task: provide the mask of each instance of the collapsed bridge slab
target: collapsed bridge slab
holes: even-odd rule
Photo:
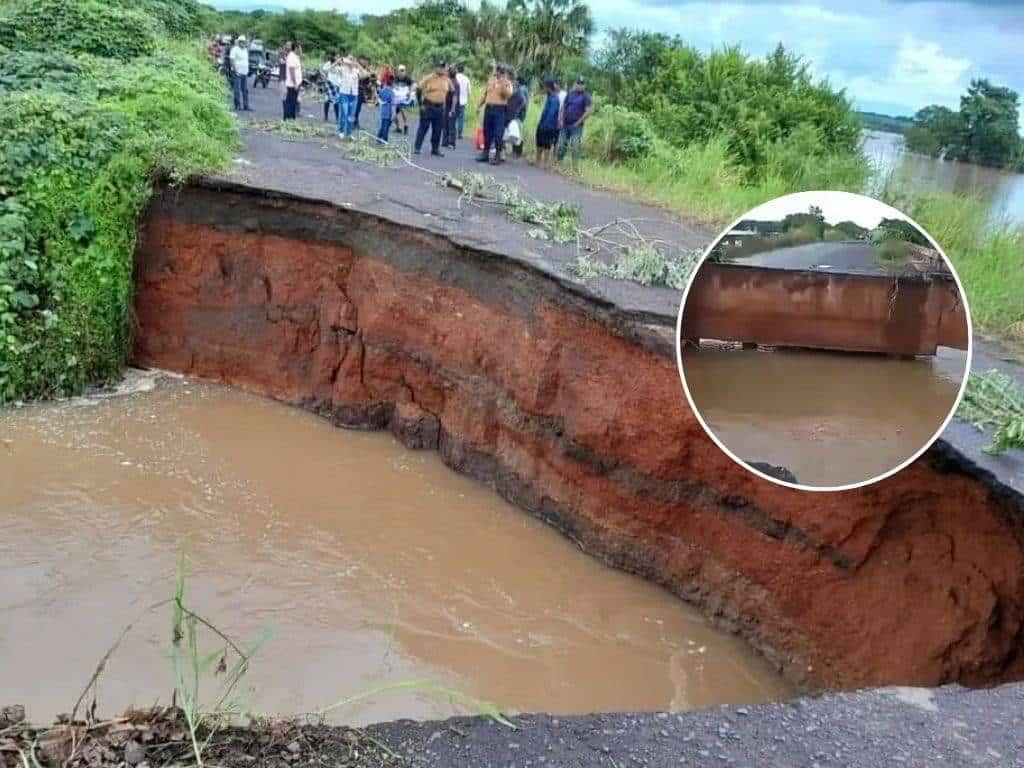
[[[934,355],[938,346],[968,349],[968,327],[966,311],[953,278],[922,275],[892,277],[783,269],[710,262],[702,264],[688,294],[681,327],[684,339],[698,340],[704,338],[762,344],[903,355]]]
[[[491,484],[507,499],[551,524],[605,561],[663,584],[751,642],[797,683],[813,689],[887,684],[988,683],[1024,678],[1024,500],[942,444],[899,474],[868,488],[829,494],[804,493],[775,486],[738,467],[713,445],[685,404],[674,360],[671,314],[628,310],[525,263],[358,210],[209,181],[157,194],[142,223],[136,257],[135,362],[225,382],[313,410],[342,426],[390,429],[410,447],[438,449],[448,466]]]

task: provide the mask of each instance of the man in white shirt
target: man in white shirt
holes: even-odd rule
[[[458,140],[463,138],[463,132],[466,106],[469,102],[471,87],[471,81],[468,75],[465,74],[463,64],[459,63],[456,68],[456,72],[455,79],[459,89],[455,120],[455,129]]]
[[[285,120],[293,120],[297,118],[299,105],[299,90],[302,83],[302,71],[300,57],[300,46],[295,42],[291,42],[285,61],[285,96],[283,106]]]
[[[249,54],[246,36],[238,36],[230,51],[229,58],[232,76],[233,104],[235,110],[250,111],[248,93],[247,81],[249,73]]]

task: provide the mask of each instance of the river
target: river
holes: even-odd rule
[[[875,180],[890,177],[913,190],[928,189],[967,194],[979,196],[988,201],[993,218],[1003,217],[1017,224],[1024,224],[1024,174],[1017,173],[956,161],[947,162],[926,156],[905,152],[903,137],[898,134],[875,131],[864,131],[864,151],[876,169]]]
[[[0,581],[0,680],[37,721],[68,711],[104,652],[128,623],[143,614],[100,678],[99,709],[104,713],[170,699],[169,610],[146,613],[143,608],[171,595],[179,550],[184,546],[189,562],[188,594],[192,608],[238,638],[250,638],[265,626],[274,630],[245,680],[251,705],[262,714],[301,714],[384,684],[425,677],[513,711],[680,710],[728,702],[754,702],[786,697],[791,691],[765,662],[736,637],[710,627],[699,614],[661,588],[600,564],[550,528],[503,502],[494,492],[446,469],[434,452],[409,452],[388,435],[340,430],[301,410],[216,385],[134,374],[127,381],[140,391],[115,397],[93,397],[0,411]],[[382,695],[336,713],[336,720],[360,723],[403,717],[441,717],[467,709],[457,702],[411,690]]]
[[[718,439],[740,458],[785,467],[803,484],[816,487],[832,487],[861,482],[897,467],[926,445],[946,419],[955,402],[966,368],[966,352],[940,347],[937,356],[904,360],[880,356],[793,349],[766,350],[705,343],[700,349],[687,348],[683,356],[683,370],[694,404]]]

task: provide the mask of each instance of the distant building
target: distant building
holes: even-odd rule
[[[719,246],[739,247],[745,239],[756,237],[763,238],[770,238],[780,236],[783,231],[783,222],[776,221],[742,220],[733,228],[727,232],[719,242]]]

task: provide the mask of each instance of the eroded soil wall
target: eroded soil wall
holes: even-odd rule
[[[953,279],[916,277],[895,278],[792,270],[704,262],[689,291],[682,325],[684,338],[697,340],[701,338],[829,349],[909,355],[935,355],[937,345],[967,349],[968,332],[966,313]]]
[[[142,225],[136,259],[136,362],[221,381],[312,409],[342,426],[392,430],[407,446],[438,449],[447,465],[493,485],[502,496],[558,528],[599,558],[665,585],[750,640],[795,681],[812,688],[901,683],[931,685],[952,681],[979,685],[1024,677],[1024,532],[1020,505],[955,467],[937,449],[895,477],[862,490],[823,494],[785,490],[740,469],[705,436],[682,396],[668,328],[651,329],[505,257],[456,247],[444,238],[329,205],[193,187],[157,195]]]

